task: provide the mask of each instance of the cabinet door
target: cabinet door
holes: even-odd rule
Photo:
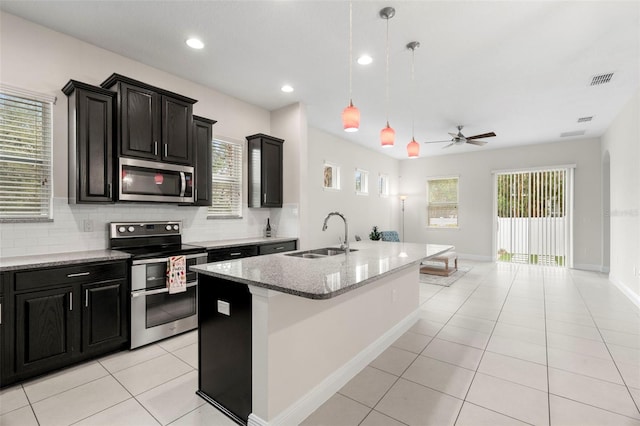
[[[192,128],[192,104],[178,99],[163,95],[162,100],[162,160],[177,163],[188,165],[193,165]]]
[[[263,140],[262,145],[262,165],[261,172],[263,197],[262,202],[262,207],[282,207],[283,183],[283,169],[282,164],[283,160],[282,143],[268,140]]]
[[[193,134],[196,157],[195,166],[196,182],[195,205],[202,206],[211,206],[212,201],[211,194],[212,190],[211,186],[212,170],[212,123],[194,117],[194,129]]]
[[[217,249],[213,249],[208,251],[208,262],[213,262],[237,259],[248,257],[257,256],[258,254],[258,246],[254,245],[247,245],[245,246],[240,246]]]
[[[83,284],[82,289],[82,350],[85,356],[87,352],[98,351],[118,346],[126,341],[126,334],[124,320],[125,316],[125,293],[126,287],[124,279],[93,284]]]
[[[120,83],[120,88],[121,150],[121,155],[149,159],[160,159],[160,112],[159,105],[161,96],[151,90],[134,86],[124,83]]]
[[[76,190],[77,202],[112,202],[112,180],[113,158],[112,147],[113,127],[113,97],[99,93],[95,93],[84,90],[78,90],[76,94],[77,107],[76,112],[77,140],[77,171],[69,171],[77,173],[78,186]]]
[[[73,336],[72,321],[74,306],[72,287],[65,287],[57,289],[33,292],[15,295],[16,323],[16,370],[18,374],[26,372],[39,373],[63,365],[69,362],[72,356],[73,348]]]

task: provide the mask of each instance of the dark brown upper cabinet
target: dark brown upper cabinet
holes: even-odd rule
[[[68,118],[69,134],[68,149],[69,154],[68,175],[68,195],[69,203],[96,203],[113,202],[113,138],[115,93],[104,89],[76,81],[70,80],[62,90],[68,97]]]
[[[195,200],[194,205],[201,206],[211,206],[212,202],[212,150],[213,126],[217,121],[197,116],[193,116],[193,136],[195,148],[195,169],[196,179]]]
[[[113,74],[102,83],[101,87],[113,90],[117,93],[118,116],[117,125],[117,152],[119,156],[123,156],[188,165],[194,165],[195,157],[192,133],[193,120],[192,115],[193,105],[196,100],[143,83],[118,74]]]
[[[248,144],[248,181],[249,179],[248,192],[249,195],[248,204],[250,208],[263,208],[282,207],[283,201],[283,146],[284,140],[263,134],[257,134],[246,137]]]

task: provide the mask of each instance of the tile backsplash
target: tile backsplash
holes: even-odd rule
[[[282,209],[253,209],[243,206],[243,219],[207,220],[207,207],[189,207],[161,204],[69,205],[66,198],[53,198],[53,222],[23,223],[0,223],[0,256],[5,257],[103,249],[108,248],[108,226],[109,222],[128,221],[132,222],[145,221],[182,220],[183,224],[183,242],[190,242],[258,237],[263,235],[266,220],[269,216],[275,236],[299,236],[298,205],[284,205]]]

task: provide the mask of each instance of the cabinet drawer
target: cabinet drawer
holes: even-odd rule
[[[127,262],[109,262],[111,263],[89,264],[83,264],[64,267],[42,269],[19,272],[15,273],[15,291],[21,291],[30,290],[62,284],[70,284],[82,282],[96,282],[126,277],[127,266]]]
[[[255,245],[250,245],[248,246],[241,246],[229,248],[209,250],[208,253],[208,261],[211,262],[229,260],[246,257],[257,256],[258,254],[258,247]]]
[[[287,241],[285,242],[268,244],[260,245],[259,248],[259,254],[262,255],[277,253],[283,252],[292,251],[296,250],[296,241]]]

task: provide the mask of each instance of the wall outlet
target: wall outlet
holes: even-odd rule
[[[85,219],[83,222],[83,231],[86,232],[93,232],[94,227],[93,226],[93,221],[90,219]]]

